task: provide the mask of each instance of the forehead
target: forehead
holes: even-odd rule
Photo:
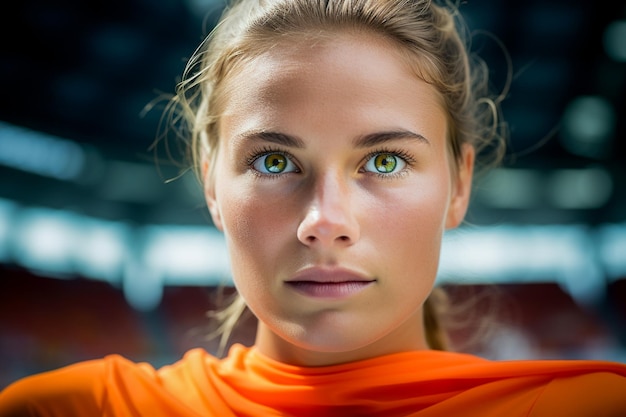
[[[316,37],[302,35],[291,38],[284,37],[253,59],[252,65],[242,68],[242,72],[254,73],[258,75],[267,75],[279,82],[287,79],[294,74],[300,75],[306,73],[313,75],[323,75],[319,72],[323,70],[325,75],[337,76],[348,73],[354,79],[367,74],[375,76],[398,76],[413,77],[409,66],[404,64],[397,47],[382,37],[368,33],[338,32],[332,32]],[[270,72],[265,74],[259,70],[267,70]],[[364,71],[353,71],[359,67]]]
[[[308,32],[285,35],[269,40],[261,41],[246,49],[243,55],[248,57],[231,70],[231,81],[233,77],[239,81],[243,78],[247,79],[265,76],[267,81],[282,82],[292,74],[307,72],[318,75],[321,67],[338,75],[347,70],[352,72],[356,68],[367,68],[370,74],[376,76],[402,76],[410,78],[419,78],[409,61],[406,54],[402,54],[399,46],[394,42],[382,36],[369,31],[345,30],[335,30],[317,34]],[[355,71],[350,76],[357,77],[363,72]]]
[[[238,123],[259,123],[258,118],[272,119],[279,112],[288,109],[293,116],[304,118],[314,117],[332,109],[348,119],[356,107],[363,114],[375,114],[378,121],[382,122],[419,113],[422,119],[441,120],[443,113],[440,96],[436,90],[417,76],[395,44],[375,34],[340,32],[316,38],[306,37],[286,38],[278,41],[261,53],[243,62],[230,76],[226,86],[222,111],[223,123],[236,118]],[[316,102],[317,108],[310,105],[311,100]]]

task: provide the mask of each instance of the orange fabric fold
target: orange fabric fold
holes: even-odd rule
[[[336,366],[309,368],[286,365],[265,357],[254,349],[235,344],[226,359],[220,360],[200,349],[190,350],[180,361],[157,370],[145,363],[134,363],[116,355],[76,364],[57,370],[25,378],[7,387],[0,395],[0,417],[27,416],[149,416],[153,417],[168,416],[193,417],[206,416],[317,416],[408,416],[423,417],[461,415],[467,417],[484,416],[626,416],[626,365],[614,362],[594,361],[490,361],[470,355],[436,351],[421,351],[401,353]]]

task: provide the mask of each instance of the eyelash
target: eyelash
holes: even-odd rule
[[[276,174],[271,174],[260,172],[253,168],[254,163],[260,158],[267,155],[272,154],[278,154],[282,155],[291,160],[294,165],[298,166],[295,162],[295,157],[290,153],[280,149],[264,146],[263,147],[256,149],[251,150],[248,156],[245,161],[246,166],[256,175],[260,177],[267,178],[278,177],[282,175],[280,173]]]
[[[367,171],[366,173],[371,174],[384,179],[393,179],[405,174],[407,169],[413,167],[416,161],[414,157],[404,150],[387,148],[379,148],[367,154],[363,159],[361,163],[362,166],[377,155],[384,154],[390,154],[400,158],[406,163],[406,167],[401,171],[389,174],[371,172]],[[269,174],[260,172],[252,168],[255,162],[260,158],[269,154],[279,154],[289,158],[296,166],[298,165],[294,162],[295,158],[292,154],[281,149],[264,146],[264,147],[257,149],[251,151],[245,162],[246,166],[252,170],[257,175],[261,177],[277,177],[282,174]]]
[[[383,179],[393,179],[405,175],[407,170],[413,167],[416,162],[415,158],[412,155],[405,151],[400,149],[383,148],[379,148],[367,154],[364,158],[362,162],[362,167],[371,159],[378,155],[383,154],[390,154],[400,158],[406,163],[406,167],[400,171],[389,174],[370,172],[366,173],[371,174]]]

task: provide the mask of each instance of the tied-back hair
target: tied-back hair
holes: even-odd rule
[[[170,100],[165,113],[168,124],[188,145],[191,160],[198,176],[206,187],[212,187],[214,163],[219,151],[219,126],[224,97],[228,91],[230,77],[257,56],[284,42],[314,42],[318,40],[332,42],[333,36],[340,33],[367,34],[381,37],[390,43],[419,78],[432,85],[439,93],[448,121],[447,145],[453,161],[451,169],[456,171],[466,144],[473,146],[485,166],[495,165],[504,154],[505,126],[500,121],[500,103],[506,92],[496,96],[490,95],[487,67],[482,59],[470,53],[470,36],[456,5],[445,1],[439,3],[428,0],[234,0],[226,7],[221,19],[190,59],[174,96]],[[424,320],[427,341],[432,349],[446,349],[446,335],[439,318],[436,296],[441,290],[436,288],[424,305]],[[239,298],[226,308],[211,314],[221,322],[211,335],[220,337],[220,350],[224,350],[237,319],[245,309],[245,303]]]

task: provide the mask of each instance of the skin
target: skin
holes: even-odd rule
[[[207,204],[216,226],[224,232],[231,258],[233,276],[237,289],[259,321],[255,346],[259,352],[278,361],[296,365],[319,366],[336,364],[404,351],[427,349],[422,322],[422,306],[436,279],[443,231],[460,225],[469,202],[474,154],[472,146],[465,146],[462,160],[456,166],[446,147],[447,120],[436,89],[416,77],[391,44],[375,35],[339,33],[329,42],[282,42],[231,76],[220,122],[220,145],[213,178],[205,178]],[[359,278],[358,291],[349,284],[313,285],[313,295],[287,282],[304,278],[318,280]],[[378,173],[386,156],[391,173]]]

